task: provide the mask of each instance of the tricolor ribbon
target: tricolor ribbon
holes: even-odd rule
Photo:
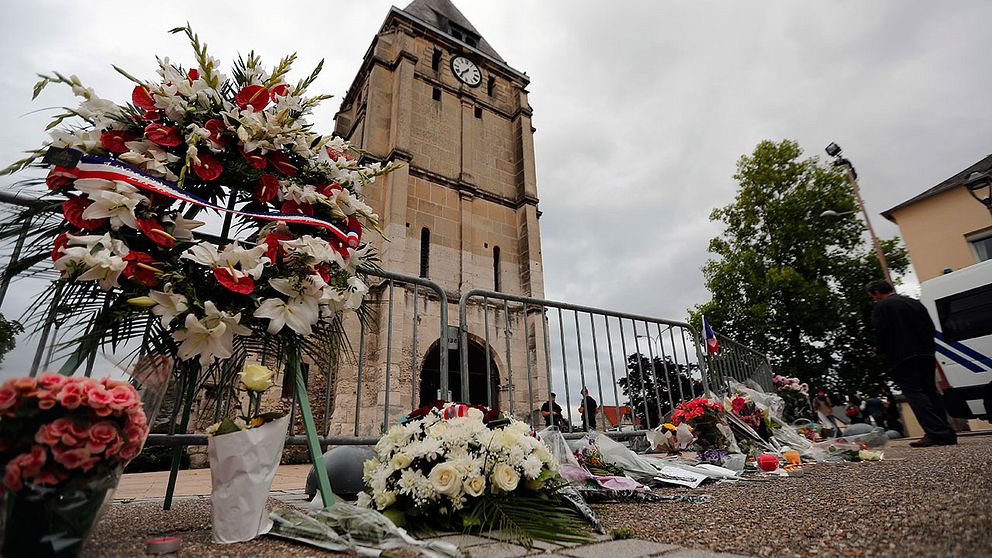
[[[443,409],[443,418],[448,419],[459,418],[468,416],[469,405],[461,403],[455,403]]]
[[[115,159],[89,155],[82,155],[77,165],[71,168],[57,166],[51,171],[57,175],[79,179],[86,178],[95,178],[125,182],[139,188],[205,208],[213,209],[217,211],[259,219],[277,221],[321,227],[328,230],[349,246],[353,248],[357,247],[360,239],[359,231],[351,228],[344,229],[324,219],[301,213],[262,213],[229,209],[209,202],[185,190],[170,182],[151,176]]]

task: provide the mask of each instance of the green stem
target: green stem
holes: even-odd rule
[[[304,423],[308,447],[316,474],[319,489],[325,509],[332,508],[335,500],[332,492],[319,441],[317,430],[309,402],[307,391],[300,364],[300,354],[298,349],[292,348],[289,353],[287,365],[288,371],[293,374],[296,393]]]

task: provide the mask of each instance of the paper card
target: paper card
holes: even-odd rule
[[[656,481],[685,486],[692,488],[696,488],[709,477],[706,475],[689,471],[679,468],[665,465],[661,467],[660,471],[654,478]]]

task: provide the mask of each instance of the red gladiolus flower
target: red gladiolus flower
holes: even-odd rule
[[[271,233],[265,236],[264,242],[267,244],[267,249],[265,254],[273,264],[277,263],[277,260],[284,252],[279,241],[286,240],[293,240],[294,236],[284,233]]]
[[[242,294],[248,294],[252,292],[254,288],[254,282],[250,275],[244,275],[239,278],[235,276],[229,268],[214,268],[213,273],[218,282],[229,290]]]
[[[272,102],[276,102],[276,96],[287,96],[290,92],[289,85],[285,83],[281,83],[272,87],[270,93],[270,98]]]
[[[69,239],[67,233],[60,233],[56,238],[54,242],[54,247],[51,256],[53,261],[60,259],[64,255],[61,251],[61,249],[67,247]]]
[[[276,197],[279,189],[279,182],[277,176],[270,174],[265,174],[260,177],[258,187],[255,193],[255,199],[260,202],[267,203]]]
[[[143,233],[153,242],[164,247],[172,247],[175,243],[176,239],[167,233],[164,229],[163,225],[155,218],[139,218],[136,218],[137,227]]]
[[[355,159],[347,154],[332,148],[328,146],[327,152],[333,160],[337,161],[339,158],[344,157],[347,161],[352,161]]]
[[[288,176],[292,177],[297,174],[297,166],[293,164],[288,156],[281,152],[273,151],[268,154],[268,162],[280,172]]]
[[[156,275],[156,270],[147,264],[154,262],[154,258],[145,252],[131,250],[123,259],[128,262],[122,273],[127,279],[148,287],[153,287],[158,285],[159,281]]]
[[[49,173],[46,179],[46,185],[52,190],[63,187],[72,183],[75,181],[75,177],[66,170],[60,167],[54,167]]]
[[[325,283],[330,282],[330,276],[329,267],[325,264],[320,264],[314,267],[315,273],[319,275]]]
[[[92,230],[108,225],[109,218],[95,219],[86,219],[81,216],[83,212],[92,202],[84,195],[82,196],[70,196],[62,205],[64,216],[69,223],[78,228],[88,230]]]
[[[160,111],[154,110],[150,111],[147,111],[142,115],[141,119],[145,121],[151,122],[155,122],[159,121],[162,117]]]
[[[132,93],[132,101],[134,105],[147,111],[152,111],[156,110],[156,106],[152,97],[148,90],[144,87],[139,85],[135,87]]]
[[[211,119],[205,122],[204,127],[211,132],[210,139],[213,143],[220,145],[225,145],[228,140],[221,135],[227,128],[223,121],[216,119]]]
[[[253,112],[259,112],[269,103],[269,91],[265,87],[258,85],[247,85],[235,96],[235,103],[244,111],[250,104]]]
[[[313,205],[306,203],[299,203],[293,200],[285,200],[281,208],[281,213],[298,214],[300,213],[308,215],[313,215]]]
[[[246,161],[250,167],[257,169],[264,169],[266,166],[266,159],[263,155],[256,151],[249,153],[242,150],[241,152]]]
[[[208,181],[216,180],[223,173],[223,168],[219,160],[211,154],[202,151],[198,153],[199,164],[193,163],[193,171],[202,179]]]
[[[183,140],[177,128],[153,123],[145,127],[145,136],[151,141],[159,145],[167,147],[173,147],[181,144]]]
[[[188,79],[191,84],[195,80],[199,79],[200,75],[198,70],[194,68],[190,68],[188,72]]]
[[[132,132],[119,130],[106,130],[101,134],[100,141],[102,146],[112,153],[124,153],[130,150],[124,143],[137,139],[138,135]]]
[[[339,183],[333,183],[322,187],[318,187],[318,192],[326,196],[332,196],[334,192],[339,190],[343,190],[343,188]]]

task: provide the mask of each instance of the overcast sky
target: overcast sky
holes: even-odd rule
[[[987,2],[857,1],[835,2],[614,2],[566,0],[459,0],[456,5],[509,64],[531,76],[530,99],[534,112],[546,293],[548,298],[675,319],[709,298],[700,271],[709,241],[721,228],[707,219],[711,209],[733,201],[735,161],[762,140],[796,139],[808,155],[822,155],[824,145],[835,140],[858,168],[865,200],[880,236],[891,237],[899,230],[878,214],[924,190],[992,152],[992,74],[989,70],[991,4]],[[325,70],[311,90],[335,94],[314,119],[318,131],[330,131],[335,110],[390,6],[390,1],[322,2],[25,2],[7,3],[0,28],[1,160],[5,165],[47,138],[43,129],[52,112],[31,112],[73,102],[65,89],[54,85],[35,102],[29,100],[36,73],[55,70],[78,76],[105,98],[126,101],[132,85],[110,67],[114,63],[145,79],[153,76],[155,54],[189,65],[193,59],[184,37],[165,33],[188,20],[224,64],[254,48],[269,65],[291,50],[299,53],[295,79],[325,58]],[[10,317],[19,314],[31,296],[16,284],[2,310]],[[31,351],[20,349],[3,367],[26,369]]]

